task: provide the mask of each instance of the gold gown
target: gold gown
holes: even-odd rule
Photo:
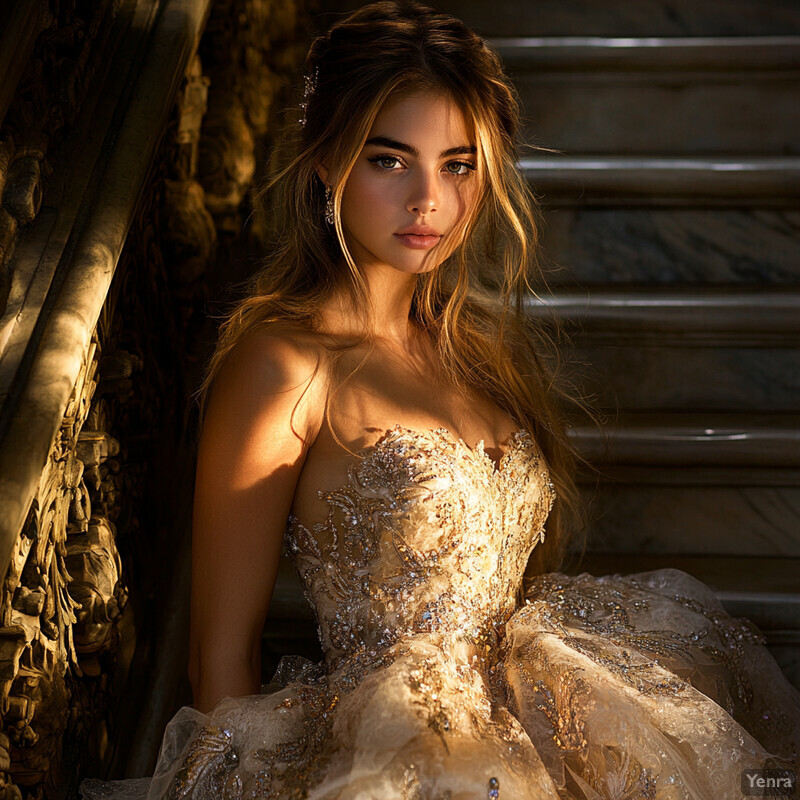
[[[184,706],[168,724],[154,777],[111,782],[85,780],[80,787],[86,800],[101,798],[306,798],[310,800],[619,800],[742,800],[742,773],[749,769],[795,769],[800,741],[800,694],[787,682],[752,623],[728,616],[708,587],[680,570],[664,569],[622,576],[544,574],[522,586],[527,557],[539,542],[555,495],[546,466],[532,437],[520,430],[497,466],[480,445],[473,450],[444,429],[422,432],[396,426],[360,454],[341,489],[324,493],[328,518],[310,529],[290,517],[284,540],[317,618],[324,659],[320,665],[291,655],[281,661],[273,683],[258,695],[223,699],[208,715]]]

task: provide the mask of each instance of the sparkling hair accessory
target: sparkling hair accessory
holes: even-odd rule
[[[304,87],[303,98],[300,104],[302,115],[300,122],[301,125],[305,125],[306,121],[309,99],[316,89],[318,81],[319,72],[319,68],[315,66],[311,74],[305,75],[304,80]]]

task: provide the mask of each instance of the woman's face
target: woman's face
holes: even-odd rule
[[[342,200],[342,222],[350,252],[359,266],[387,265],[406,273],[426,273],[444,261],[458,246],[463,228],[472,211],[478,193],[479,179],[475,143],[471,139],[462,113],[456,104],[444,94],[420,91],[389,100],[378,114],[344,188]]]

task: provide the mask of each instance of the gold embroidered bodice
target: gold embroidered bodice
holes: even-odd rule
[[[328,668],[334,671],[347,664],[364,666],[401,639],[434,637],[438,644],[447,641],[474,657],[494,649],[499,633],[513,612],[527,559],[535,545],[544,538],[544,525],[555,496],[545,463],[531,437],[524,430],[515,433],[497,465],[484,450],[482,442],[472,449],[443,427],[423,433],[396,425],[375,444],[359,452],[360,459],[350,467],[343,487],[320,494],[327,504],[327,518],[309,529],[290,516],[284,541],[303,583],[305,593],[317,616],[320,637]]]

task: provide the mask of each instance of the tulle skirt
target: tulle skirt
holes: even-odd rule
[[[83,780],[80,789],[85,800],[283,798],[370,800],[518,800],[556,798],[563,800],[740,800],[758,777],[791,781],[800,745],[800,693],[788,683],[752,622],[730,617],[708,587],[680,570],[664,569],[624,576],[543,574],[526,585],[525,602],[507,622],[496,652],[476,654],[452,640],[429,634],[395,643],[357,680],[345,668],[334,674],[300,657],[284,657],[273,680],[259,695],[223,699],[209,714],[182,707],[166,728],[154,776],[120,781]]]

